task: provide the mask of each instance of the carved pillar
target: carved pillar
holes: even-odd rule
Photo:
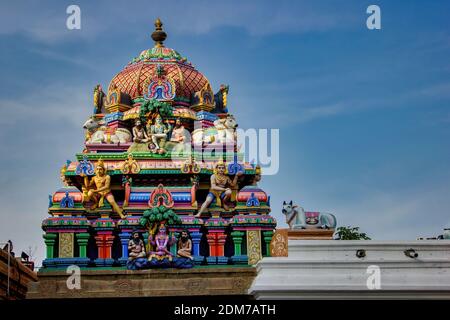
[[[221,264],[226,263],[227,259],[224,255],[224,246],[226,239],[226,235],[223,230],[217,229],[219,230],[210,230],[208,234],[207,233],[207,238],[210,250],[209,256],[207,259],[208,263],[213,264]]]
[[[245,233],[246,232],[240,231],[234,231],[230,234],[233,240],[234,246],[234,254],[232,258],[232,261],[236,264],[247,264],[248,259],[247,255],[243,255],[242,252],[242,248],[243,240]]]
[[[192,252],[194,260],[194,261],[196,264],[200,264],[203,260],[203,258],[204,257],[200,256],[200,244],[202,236],[202,233],[196,231],[189,234],[191,235],[192,245],[193,252]]]
[[[217,240],[216,233],[209,233],[205,236],[207,236],[207,239],[209,247],[209,254],[210,258],[212,255],[213,257],[217,256],[216,250],[217,246]]]
[[[227,264],[228,260],[228,257],[225,257],[224,251],[225,245],[226,240],[227,236],[224,232],[221,232],[217,234],[217,252],[216,250],[217,256],[217,263],[220,264]]]
[[[177,241],[180,235],[180,233],[178,232],[171,232],[170,231],[169,236],[170,241],[172,241],[172,237],[175,236],[175,241],[170,247],[170,251],[173,255],[175,258],[177,254]]]
[[[270,230],[271,231],[263,231],[263,237],[266,247],[266,249],[264,253],[263,252],[263,256],[268,257],[270,257],[270,245],[274,232]]]
[[[57,236],[57,234],[53,233],[47,233],[43,235],[44,241],[46,245],[47,250],[46,251],[46,255],[47,259],[51,259],[54,258],[54,247]]]
[[[231,234],[233,240],[234,246],[234,255],[238,256],[242,255],[242,244],[243,240],[244,232],[240,231],[233,231]]]
[[[98,259],[96,259],[96,264],[100,266],[111,266],[113,263],[113,259],[111,258],[113,239],[114,241],[114,236],[111,231],[100,231],[95,237],[96,242],[98,249]]]
[[[120,259],[119,258],[120,263],[124,265],[128,259],[128,243],[130,240],[131,234],[127,232],[123,232],[119,234],[120,239],[122,248],[122,255]]]
[[[77,241],[79,248],[79,257],[82,258],[86,258],[87,256],[87,247],[88,241],[90,236],[89,233],[80,233],[76,234]]]

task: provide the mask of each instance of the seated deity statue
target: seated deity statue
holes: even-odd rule
[[[140,119],[136,119],[135,124],[135,125],[132,130],[133,136],[133,142],[132,144],[127,151],[128,152],[149,152],[149,142],[150,140],[144,128]]]
[[[92,201],[93,205],[91,207],[91,211],[99,207],[103,207],[105,198],[110,204],[115,212],[119,214],[122,219],[126,217],[123,214],[123,210],[119,207],[115,200],[110,187],[111,177],[106,174],[106,168],[102,160],[99,160],[96,166],[96,172],[95,176],[90,179],[85,175],[84,188],[84,197],[83,202]]]
[[[203,212],[209,207],[211,203],[215,200],[218,206],[222,206],[227,212],[229,209],[227,202],[230,198],[232,193],[232,188],[236,187],[238,178],[244,173],[239,170],[232,180],[225,173],[225,164],[222,162],[218,162],[215,167],[215,173],[211,175],[210,182],[211,184],[208,195],[205,201],[198,212],[194,217],[200,217]]]
[[[165,225],[161,225],[154,238],[150,233],[149,238],[149,243],[154,247],[154,251],[150,252],[148,259],[150,261],[153,259],[160,261],[164,259],[169,259],[167,260],[172,261],[173,257],[172,253],[168,249],[173,243],[175,239],[173,238],[171,239],[167,233],[167,229],[166,229]]]
[[[152,142],[155,146],[156,150],[159,154],[163,154],[167,151],[163,148],[167,140],[167,136],[169,132],[172,128],[170,124],[165,125],[160,115],[158,113],[155,120],[155,124],[153,124],[147,125],[147,133],[149,137],[150,137]]]
[[[146,257],[145,247],[144,243],[142,239],[140,239],[139,234],[138,232],[133,232],[132,237],[128,244],[128,258],[129,260],[133,260],[138,258],[142,258]]]
[[[183,230],[181,233],[180,238],[177,245],[178,246],[178,250],[177,252],[178,256],[190,259],[192,260],[193,258],[191,254],[192,250],[192,242],[190,238],[189,239],[189,234],[187,230]]]
[[[170,140],[171,142],[180,143],[185,143],[187,139],[186,134],[186,130],[184,126],[182,124],[180,119],[177,119],[175,123],[175,125],[172,131],[172,135]]]

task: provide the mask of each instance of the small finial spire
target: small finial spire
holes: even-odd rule
[[[163,24],[159,18],[158,17],[155,21],[154,26],[155,24],[155,30],[151,35],[152,38],[155,42],[155,46],[158,47],[164,47],[163,42],[166,39],[167,35],[163,30],[162,28]]]

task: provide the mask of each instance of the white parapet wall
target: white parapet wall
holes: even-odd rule
[[[257,276],[248,292],[257,299],[412,299],[450,299],[450,240],[388,241],[380,241],[364,240],[356,241],[334,240],[288,240],[289,256],[263,258],[257,265]]]

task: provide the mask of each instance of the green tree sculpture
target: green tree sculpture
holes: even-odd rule
[[[144,227],[151,229],[155,224],[159,225],[163,221],[165,221],[167,225],[171,225],[182,224],[180,217],[171,209],[164,206],[159,206],[143,211],[143,215],[140,219],[140,224]]]
[[[140,107],[140,108],[139,116],[144,123],[146,119],[146,115],[149,113],[158,113],[163,117],[169,117],[173,115],[172,108],[170,104],[166,102],[161,102],[155,99],[149,99],[144,102]]]
[[[359,227],[354,227],[349,226],[345,227],[341,227],[337,228],[337,230],[335,234],[335,240],[370,240],[372,239],[365,234],[367,233],[360,233],[359,231]]]

